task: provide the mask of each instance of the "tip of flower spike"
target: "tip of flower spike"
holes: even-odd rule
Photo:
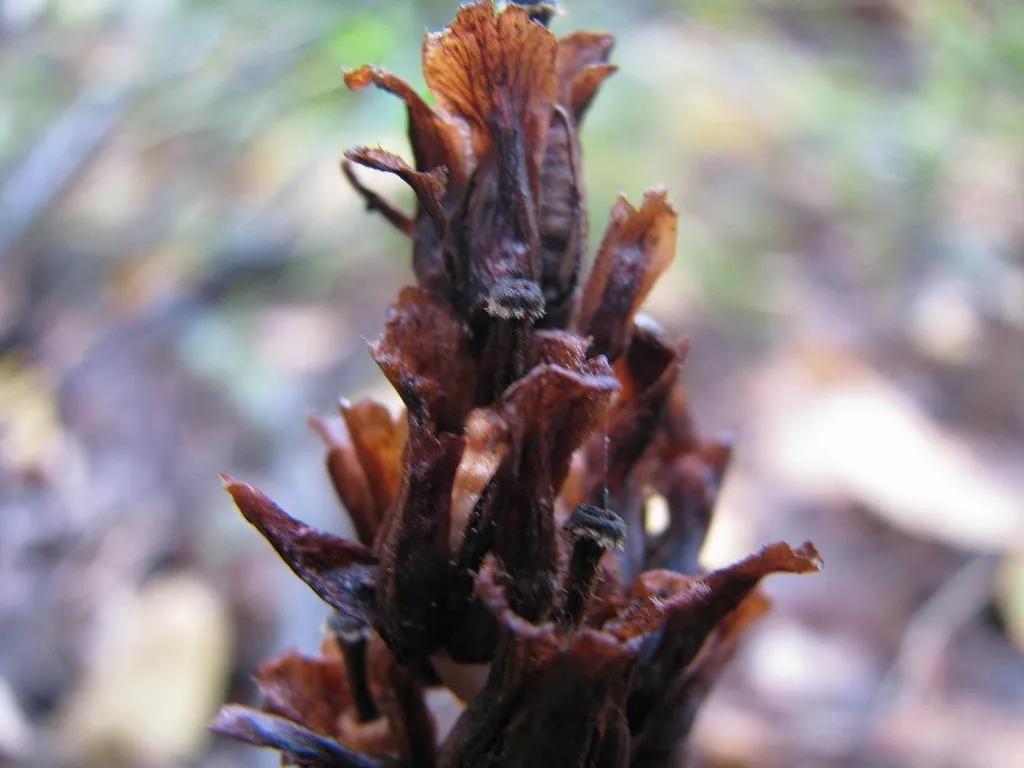
[[[538,283],[532,280],[517,278],[502,278],[494,285],[486,301],[485,310],[492,317],[504,320],[520,320],[527,319],[534,321],[543,317],[545,312],[545,302],[542,290]]]
[[[587,504],[581,504],[573,512],[566,526],[569,532],[576,538],[589,538],[595,541],[604,549],[620,549],[624,546],[627,535],[626,525],[623,519],[614,511]]]
[[[218,477],[219,477],[222,483],[224,489],[227,490],[233,485],[237,484],[237,481],[232,477],[226,473],[218,473]]]

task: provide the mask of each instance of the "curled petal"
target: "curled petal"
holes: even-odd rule
[[[471,152],[468,128],[462,120],[445,115],[432,108],[402,79],[371,66],[364,66],[346,73],[344,82],[356,91],[371,85],[388,91],[402,99],[406,104],[408,115],[408,131],[417,171],[426,172],[442,168],[448,171],[447,185],[439,199],[447,220],[462,199],[465,185],[475,161]],[[414,238],[413,265],[419,284],[423,287],[444,295],[452,294],[457,281],[447,246],[446,224],[438,219],[439,211],[431,199],[427,205],[421,204],[415,222],[395,212],[376,195],[361,191],[369,207],[380,211]],[[358,180],[351,176],[350,181],[361,190]]]
[[[442,203],[448,179],[448,170],[443,167],[437,167],[424,171],[416,171],[398,156],[379,148],[360,147],[346,151],[345,156],[351,162],[376,170],[394,174],[407,183],[415,193],[418,201],[439,232],[443,232],[447,225]]]
[[[413,265],[419,284],[423,287],[443,295],[449,295],[454,291],[460,279],[449,246],[449,213],[445,206],[452,207],[461,195],[460,189],[454,189],[448,194],[449,171],[446,166],[436,166],[426,169],[414,170],[399,157],[380,149],[359,148],[347,151],[343,169],[348,179],[365,200],[368,208],[378,210],[398,228],[413,238]],[[376,170],[395,174],[404,180],[415,192],[419,206],[414,220],[395,209],[378,195],[366,189],[355,175],[351,166],[353,162]]]
[[[225,477],[225,485],[245,519],[259,530],[290,568],[326,602],[343,614],[367,624],[372,620],[377,558],[366,546],[307,526],[291,517],[261,492],[247,484]]]
[[[418,170],[423,171],[440,167],[448,168],[454,183],[461,185],[468,170],[468,149],[463,127],[432,109],[404,80],[373,66],[366,65],[345,73],[345,83],[350,89],[360,90],[372,84],[397,96],[405,102],[408,113],[410,141]]]
[[[674,254],[677,222],[677,214],[668,201],[664,189],[645,193],[641,208],[636,209],[621,197],[613,208],[610,224],[583,292],[578,325],[581,334],[593,336],[594,352],[604,354],[614,360],[625,348],[633,323],[633,318],[657,279],[667,268]]]
[[[416,222],[409,215],[402,211],[389,201],[363,184],[355,172],[353,163],[348,160],[342,160],[341,169],[346,179],[356,192],[363,200],[367,211],[380,213],[395,229],[409,237],[414,237],[416,232]]]
[[[304,727],[281,717],[237,705],[229,705],[222,708],[211,727],[213,732],[248,744],[280,750],[289,761],[313,768],[399,768],[393,760],[370,757],[354,751],[329,738],[323,737]]]
[[[417,423],[434,425],[434,431],[461,431],[463,418],[472,406],[475,383],[475,370],[469,350],[468,332],[447,303],[437,295],[420,288],[406,288],[402,292],[397,303],[390,308],[386,327],[383,336],[371,345],[371,354],[404,401],[411,419]]]

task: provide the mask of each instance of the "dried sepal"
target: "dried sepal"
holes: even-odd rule
[[[292,518],[264,494],[251,486],[224,476],[225,486],[246,520],[259,530],[289,567],[325,601],[341,613],[366,623],[372,623],[378,557],[364,545],[310,527]]]

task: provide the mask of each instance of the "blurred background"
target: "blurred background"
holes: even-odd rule
[[[616,32],[619,74],[607,84],[585,121],[583,140],[594,248],[615,196],[664,182],[681,213],[678,259],[647,305],[650,315],[693,343],[684,375],[704,431],[732,433],[738,453],[704,559],[714,566],[777,539],[817,541],[827,565],[821,576],[771,580],[775,611],[756,628],[699,720],[694,741],[706,764],[720,766],[1020,766],[1024,759],[1024,4],[1017,0],[566,0],[557,33],[588,26]],[[411,278],[408,243],[362,207],[340,178],[337,160],[348,145],[376,144],[408,154],[403,108],[386,94],[345,92],[339,69],[375,62],[420,86],[419,37],[452,18],[453,0],[301,0],[266,4],[239,0],[1,0],[0,28],[0,766],[271,766],[273,757],[209,739],[204,727],[221,700],[251,696],[248,676],[260,659],[287,647],[313,651],[326,610],[234,511],[215,474],[221,470],[257,484],[299,518],[342,533],[348,526],[323,473],[321,442],[304,424],[307,412],[331,413],[338,395],[390,397],[364,346],[381,328],[386,305]],[[371,181],[412,205],[390,180]]]

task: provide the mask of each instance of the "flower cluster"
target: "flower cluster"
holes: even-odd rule
[[[416,286],[403,289],[370,353],[406,406],[399,419],[377,402],[342,403],[340,419],[315,421],[328,446],[327,469],[359,539],[353,542],[303,525],[250,485],[224,479],[241,512],[333,611],[319,657],[286,654],[258,670],[261,709],[227,706],[213,728],[245,742],[280,750],[286,762],[307,766],[578,766],[592,768],[669,765],[715,675],[732,653],[741,630],[766,609],[757,583],[771,572],[808,572],[821,567],[813,546],[772,545],[729,567],[701,574],[697,559],[730,453],[728,445],[699,437],[678,379],[686,350],[636,313],[675,252],[676,215],[663,190],[647,192],[638,208],[620,198],[587,278],[579,279],[587,228],[578,136],[581,120],[600,85],[616,68],[607,62],[614,40],[605,34],[577,33],[557,40],[547,28],[551,6],[520,2],[497,12],[490,0],[464,6],[451,26],[424,39],[423,72],[438,106],[429,106],[406,82],[371,66],[346,73],[352,89],[376,86],[397,95],[407,106],[413,165],[378,147],[347,151],[343,171],[366,202],[412,239]],[[410,216],[364,186],[359,166],[395,174],[414,190],[418,207]],[[446,686],[464,706],[453,728],[440,739],[426,693]],[[656,535],[645,530],[645,504],[653,493],[667,500],[669,525]]]

